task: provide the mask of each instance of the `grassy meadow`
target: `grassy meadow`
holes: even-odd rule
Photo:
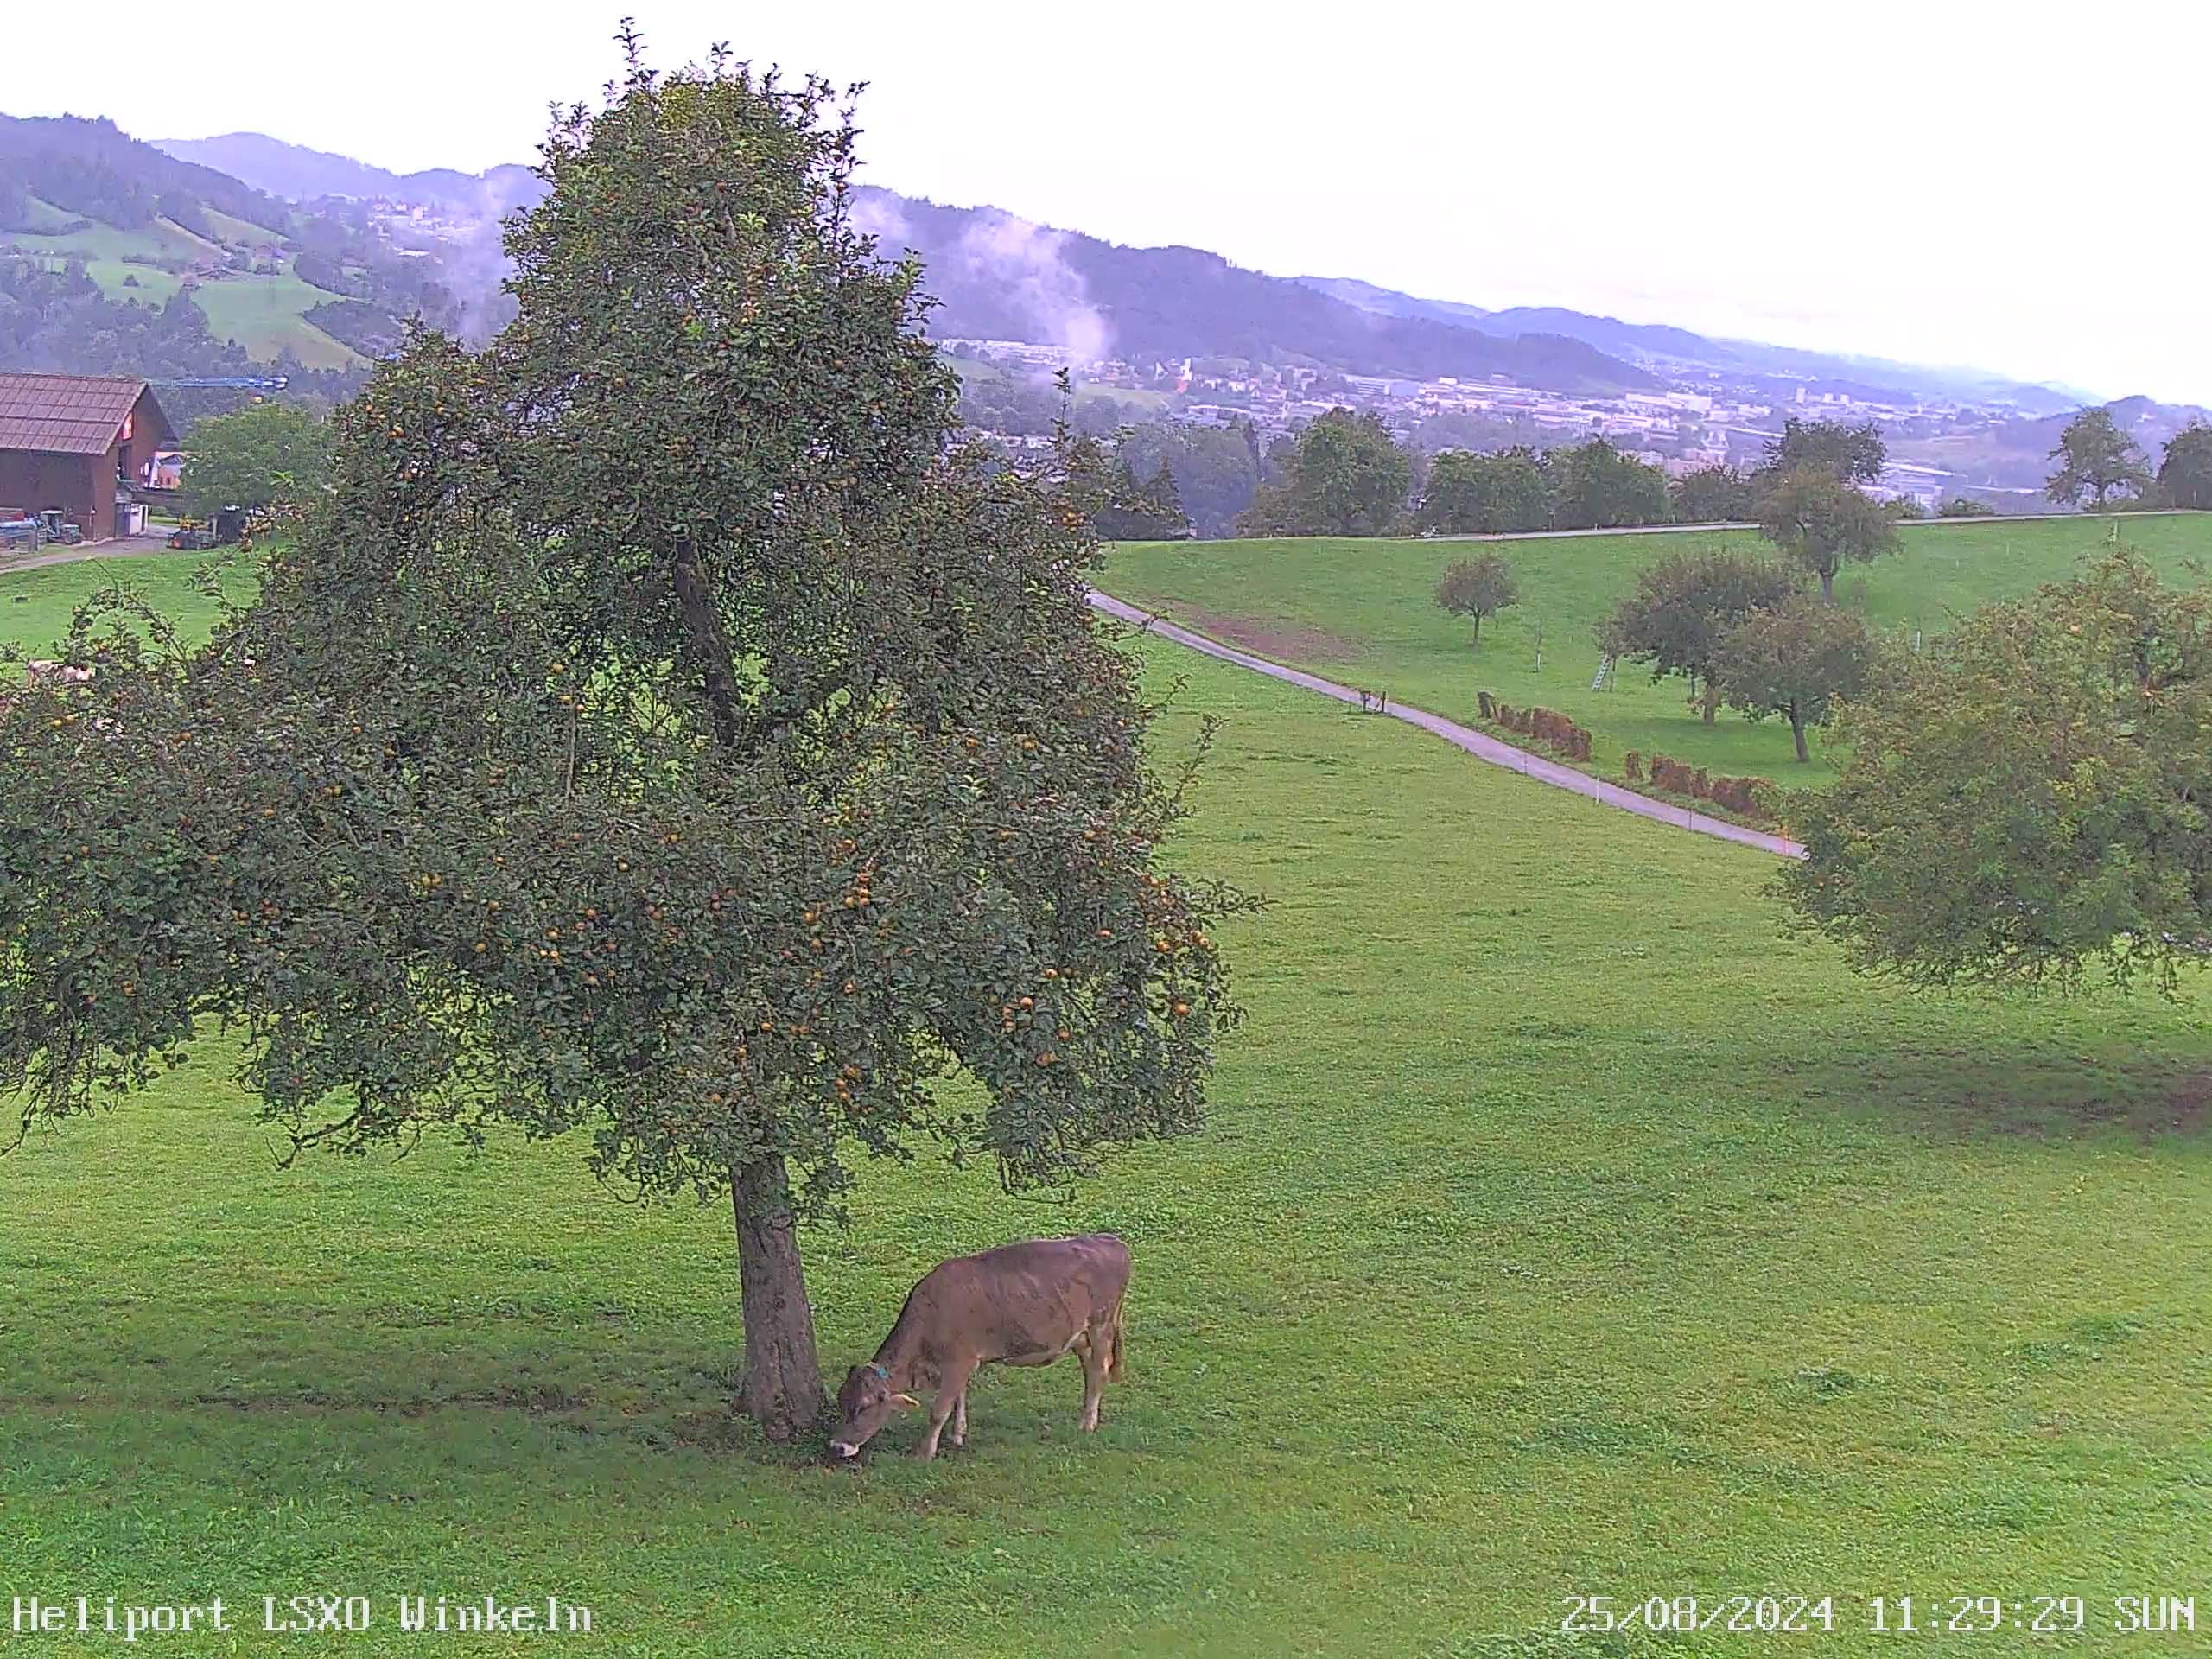
[[[0,235],[0,240],[57,260],[79,259],[108,298],[158,306],[170,299],[181,286],[179,276],[154,268],[124,262],[124,254],[195,261],[220,254],[225,246],[259,247],[282,239],[279,233],[208,208],[206,225],[222,242],[212,241],[166,218],[143,228],[125,228],[96,223],[84,229],[64,232],[77,219],[33,197],[30,217],[45,229]],[[306,321],[305,312],[337,296],[300,280],[286,258],[281,273],[272,276],[230,276],[200,283],[193,294],[217,340],[234,340],[258,361],[273,361],[288,347],[310,369],[340,367],[362,360],[353,349]]]
[[[1596,769],[1618,778],[1624,753],[1662,753],[1723,773],[1815,782],[1825,769],[1817,747],[1809,769],[1796,763],[1785,722],[1752,723],[1724,709],[1708,728],[1688,705],[1688,682],[1674,677],[1653,685],[1648,671],[1624,664],[1611,690],[1591,690],[1600,657],[1593,630],[1648,563],[1688,546],[1764,544],[1749,531],[1529,538],[1491,542],[1433,540],[1290,540],[1128,544],[1114,550],[1102,585],[1117,596],[1156,608],[1196,631],[1450,717],[1473,720],[1478,690],[1562,711],[1593,731]],[[2106,541],[2113,527],[2177,575],[2189,558],[2212,557],[2212,514],[2120,517],[2056,516],[2032,523],[1904,524],[1901,554],[1847,569],[1837,578],[1837,596],[1880,628],[1940,632],[1953,615],[2065,576]],[[1495,550],[1512,561],[1520,585],[1520,604],[1484,622],[1480,647],[1471,645],[1468,623],[1437,610],[1432,595],[1449,563]],[[1538,628],[1541,626],[1542,667],[1535,667]]]
[[[1152,641],[1147,678],[1184,683],[1168,741],[1212,713],[1226,724],[1175,857],[1269,893],[1273,910],[1224,931],[1252,1018],[1225,1046],[1207,1132],[1122,1158],[1065,1205],[1006,1200],[987,1176],[922,1165],[868,1171],[851,1229],[805,1241],[826,1362],[839,1369],[873,1349],[912,1280],[944,1256],[1031,1233],[1111,1227],[1133,1244],[1129,1370],[1094,1439],[1075,1433],[1077,1372],[987,1370],[974,1389],[969,1447],[921,1466],[901,1424],[856,1474],[766,1447],[727,1414],[737,1332],[734,1246],[723,1208],[639,1209],[587,1177],[575,1141],[276,1166],[213,1038],[153,1093],[0,1157],[0,1594],[226,1600],[255,1610],[239,1636],[162,1638],[162,1653],[327,1652],[329,1637],[259,1635],[262,1594],[560,1596],[593,1608],[598,1651],[641,1656],[1561,1655],[1782,1652],[1769,1638],[1568,1639],[1556,1633],[1568,1596],[1834,1595],[1835,1633],[1787,1638],[1792,1654],[1879,1653],[1868,1597],[2082,1595],[2088,1627],[2046,1650],[2139,1655],[2177,1649],[2112,1631],[2114,1596],[2212,1589],[2212,1160],[2207,1001],[1910,997],[1852,978],[1827,950],[1780,938],[1764,857],[1533,785],[1413,730]],[[0,627],[64,613],[80,566],[1,578]],[[1913,1651],[2018,1651],[2020,1639],[1933,1635]],[[416,1650],[387,1623],[341,1645],[363,1656]],[[1311,612],[1389,640],[1392,608]],[[1288,583],[1240,595],[1241,614],[1281,614]],[[132,572],[175,593],[185,561],[146,558]],[[1446,548],[1373,549],[1408,575]],[[540,1650],[518,1636],[456,1645],[472,1655]]]

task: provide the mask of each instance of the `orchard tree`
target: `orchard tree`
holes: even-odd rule
[[[1926,986],[2012,982],[2077,987],[2095,965],[2125,986],[2145,976],[2171,995],[2183,965],[2202,963],[2212,932],[2212,754],[2202,735],[2212,721],[2212,592],[2168,589],[2140,553],[2118,547],[2076,578],[1980,611],[1843,710],[1837,729],[1852,758],[1834,786],[1801,798],[1796,820],[1808,857],[1783,873],[1779,890],[1800,922],[1844,946],[1856,968]]]
[[[1313,421],[1299,435],[1279,477],[1267,483],[1238,524],[1244,535],[1316,537],[1384,536],[1401,527],[1412,486],[1411,460],[1376,415],[1338,408]]]
[[[1663,524],[1670,517],[1666,478],[1662,471],[1622,453],[1601,436],[1577,447],[1554,452],[1549,462],[1554,483],[1553,523],[1560,529],[1602,528]]]
[[[2158,493],[2167,506],[2197,510],[2212,509],[2212,428],[2194,420],[2166,444],[2157,476]]]
[[[1435,593],[1436,604],[1448,613],[1472,618],[1472,642],[1478,645],[1483,619],[1517,602],[1517,587],[1510,563],[1500,553],[1488,552],[1471,560],[1457,561],[1445,571]]]
[[[1754,721],[1775,715],[1789,722],[1798,762],[1810,761],[1806,729],[1826,722],[1834,701],[1857,696],[1868,684],[1877,655],[1874,641],[1856,613],[1800,595],[1773,609],[1755,612],[1723,637],[1714,664],[1722,701]]]
[[[2059,463],[2046,480],[2045,495],[2056,505],[2079,506],[2087,496],[2094,511],[2103,511],[2113,491],[2120,490],[2135,496],[2148,489],[2151,480],[2142,450],[2133,439],[2120,431],[2107,409],[2084,410],[2068,424],[2048,458]]]
[[[1726,464],[1702,467],[1686,474],[1668,486],[1672,518],[1685,524],[1747,522],[1753,513],[1754,493],[1751,479]]]
[[[1707,725],[1713,723],[1720,696],[1716,666],[1720,646],[1729,630],[1755,613],[1778,607],[1798,591],[1798,576],[1788,567],[1772,561],[1726,549],[1673,555],[1640,570],[1636,592],[1620,601],[1598,628],[1598,645],[1606,654],[1649,665],[1654,683],[1670,674],[1687,677]]]
[[[310,410],[295,404],[272,402],[251,404],[232,413],[202,419],[193,427],[183,469],[182,486],[188,512],[203,518],[226,506],[258,512],[280,504],[311,502],[327,490],[333,466],[334,434],[330,423]]]
[[[1886,445],[1878,425],[1871,421],[1857,427],[1840,423],[1787,419],[1782,435],[1766,440],[1761,476],[1770,483],[1805,467],[1818,468],[1847,483],[1870,483],[1878,480],[1886,463]]]
[[[824,1402],[797,1226],[843,1212],[861,1160],[938,1149],[1017,1188],[1065,1185],[1115,1149],[1195,1127],[1217,1033],[1235,1017],[1211,929],[1242,899],[1162,866],[1180,796],[1146,763],[1152,707],[1084,600],[1098,543],[1051,477],[953,443],[957,385],[924,335],[920,270],[884,264],[848,216],[855,128],[821,81],[791,87],[717,54],[705,70],[656,77],[626,29],[631,67],[606,109],[560,118],[543,150],[549,197],[508,232],[517,317],[480,357],[423,334],[340,412],[334,490],[270,556],[260,595],[198,651],[157,650],[86,613],[67,651],[99,671],[81,686],[41,680],[0,715],[10,777],[0,809],[0,1090],[21,1096],[25,1126],[86,1112],[155,1076],[213,1019],[241,1036],[240,1080],[297,1149],[403,1147],[428,1133],[588,1133],[589,1166],[626,1193],[720,1198],[734,1206],[745,1342],[739,1405],[778,1439],[804,1432]]]
[[[1506,533],[1546,529],[1551,523],[1550,483],[1545,457],[1529,448],[1519,447],[1486,455],[1457,449],[1435,455],[1416,517],[1419,530],[1446,534]]]
[[[1823,467],[1805,465],[1781,475],[1758,502],[1757,515],[1764,536],[1820,579],[1823,598],[1833,601],[1834,578],[1846,561],[1870,562],[1900,547],[1895,520],[1869,497]]]

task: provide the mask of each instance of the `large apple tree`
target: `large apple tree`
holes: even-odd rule
[[[826,84],[789,86],[724,58],[667,78],[646,71],[631,39],[629,73],[599,111],[569,111],[544,148],[550,198],[509,233],[519,317],[480,356],[424,334],[339,415],[334,489],[270,554],[260,594],[196,650],[85,614],[67,648],[92,680],[30,683],[0,714],[0,1080],[30,1125],[105,1106],[219,1023],[237,1036],[242,1082],[296,1145],[360,1153],[440,1132],[589,1133],[591,1167],[626,1191],[730,1198],[739,1245],[745,1344],[740,1406],[780,1439],[804,1430],[824,1399],[797,1224],[842,1212],[862,1157],[985,1161],[1009,1188],[1067,1183],[1116,1148],[1195,1128],[1217,1034],[1236,1017],[1210,929],[1243,899],[1162,864],[1182,795],[1147,760],[1152,717],[1125,654],[1084,602],[1097,544],[1085,516],[1051,474],[1003,466],[957,442],[954,379],[923,338],[921,271],[883,260],[847,214],[855,129]]]

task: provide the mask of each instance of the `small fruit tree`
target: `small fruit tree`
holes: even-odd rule
[[[1478,645],[1481,625],[1484,618],[1517,602],[1517,584],[1510,562],[1501,554],[1489,551],[1473,559],[1456,561],[1441,576],[1435,594],[1436,604],[1448,613],[1472,618],[1472,642]]]

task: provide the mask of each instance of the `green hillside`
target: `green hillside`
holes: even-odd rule
[[[1715,772],[1806,782],[1784,725],[1753,725],[1724,709],[1710,728],[1688,707],[1686,683],[1624,667],[1613,690],[1593,692],[1596,624],[1634,584],[1638,568],[1687,544],[1758,544],[1754,532],[1678,532],[1479,542],[1434,540],[1295,540],[1129,544],[1112,551],[1103,587],[1221,639],[1453,718],[1472,719],[1479,690],[1564,712],[1593,731],[1597,768],[1617,777],[1624,752],[1662,753]],[[2172,572],[2191,558],[2212,558],[2212,514],[2058,517],[2023,523],[1942,522],[1903,526],[1903,552],[1872,566],[1853,565],[1837,580],[1838,598],[1883,628],[1940,632],[1950,616],[2063,576],[2111,535],[2113,527]],[[1517,572],[1522,602],[1484,624],[1480,648],[1470,645],[1466,624],[1436,609],[1433,589],[1447,564],[1489,550],[1504,552]]]
[[[1777,938],[1761,856],[1566,798],[1391,723],[1160,644],[1146,650],[1151,687],[1188,677],[1170,739],[1210,713],[1226,723],[1173,855],[1273,896],[1274,910],[1223,930],[1252,1018],[1225,1046],[1206,1134],[1118,1160],[1065,1207],[1009,1203],[985,1170],[870,1167],[849,1230],[806,1236],[825,1357],[835,1368],[870,1351],[914,1277],[946,1255],[1030,1233],[1113,1227],[1133,1243],[1129,1371],[1085,1438],[1069,1366],[978,1377],[968,1447],[922,1466],[902,1421],[855,1471],[767,1447],[728,1412],[738,1325],[727,1207],[639,1207],[583,1172],[581,1144],[495,1134],[480,1155],[432,1141],[404,1160],[315,1156],[276,1171],[213,1035],[149,1096],[0,1158],[0,1280],[12,1339],[0,1345],[0,1497],[16,1592],[194,1600],[219,1592],[257,1630],[260,1593],[373,1594],[381,1622],[344,1644],[366,1659],[420,1649],[392,1626],[392,1593],[559,1597],[590,1605],[602,1646],[667,1659],[1125,1654],[1558,1659],[1713,1653],[1895,1654],[1898,1637],[1871,1633],[1872,1596],[2079,1595],[2086,1622],[2050,1651],[2132,1656],[2182,1649],[2114,1630],[2113,1597],[2212,1581],[2212,1449],[2202,1421],[2212,1299],[2212,1146],[2204,1136],[2205,1001],[1916,999],[1852,978],[1827,950]],[[1567,1597],[1831,1596],[1832,1635],[1567,1640]],[[58,616],[80,575],[0,576],[0,624]],[[188,561],[145,558],[131,569],[166,587]],[[162,1652],[230,1652],[219,1639],[168,1637]],[[1938,1633],[1908,1648],[1980,1652]],[[467,1652],[538,1652],[521,1636]]]
[[[218,338],[237,340],[256,359],[268,361],[288,349],[308,368],[336,368],[363,360],[357,353],[306,321],[305,312],[340,296],[305,283],[291,273],[288,264],[285,273],[276,276],[239,276],[205,283],[194,291],[194,299],[208,318],[211,329]]]

